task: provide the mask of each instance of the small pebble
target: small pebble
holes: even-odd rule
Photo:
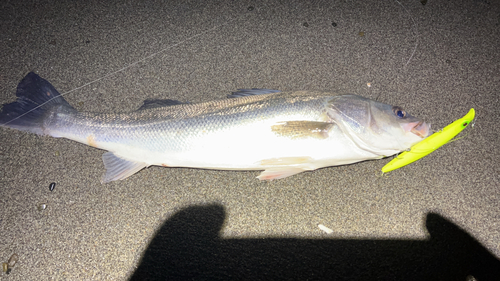
[[[254,7],[253,6],[249,6],[247,9],[249,10],[247,11],[253,11],[254,9]]]
[[[53,191],[56,185],[55,181],[54,183],[53,181],[51,184],[50,182],[49,189],[51,191]]]
[[[332,234],[334,231],[331,229],[321,224],[319,224],[318,227],[323,231],[328,234]]]
[[[7,262],[9,268],[13,268],[16,264],[18,260],[18,255],[14,253],[10,258],[9,257],[8,264]]]
[[[37,207],[39,211],[42,211],[46,209],[47,207],[48,206],[44,203],[42,203],[38,204],[38,207]]]
[[[308,27],[310,25],[306,22],[304,22],[303,25],[304,27]]]
[[[337,23],[336,22],[332,22],[332,26],[335,27],[337,26]]]
[[[451,61],[452,60],[448,59],[447,58],[446,63],[451,63]]]

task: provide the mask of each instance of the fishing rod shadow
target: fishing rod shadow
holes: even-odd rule
[[[431,237],[425,240],[331,239],[265,238],[251,239],[224,239],[219,236],[225,217],[224,207],[220,205],[206,205],[185,208],[174,215],[164,223],[144,253],[140,264],[129,280],[331,280],[465,280],[473,276],[479,280],[496,280],[500,274],[500,261],[465,231],[438,214],[428,213],[426,221],[426,227]]]

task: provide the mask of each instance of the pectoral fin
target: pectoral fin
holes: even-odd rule
[[[106,183],[112,181],[118,180],[122,180],[134,174],[144,168],[148,166],[146,163],[140,162],[136,162],[123,159],[116,155],[111,152],[108,152],[103,154],[102,158],[106,169],[106,174],[102,177],[101,183]]]
[[[324,139],[328,137],[328,131],[335,125],[332,123],[312,121],[287,121],[285,122],[281,122],[276,125],[271,126],[272,131],[281,136],[284,136],[292,138],[302,138],[311,137],[315,138]]]

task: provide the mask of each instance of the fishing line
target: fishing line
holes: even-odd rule
[[[375,174],[377,178],[388,178],[390,177],[389,173],[385,173],[381,171],[380,172],[377,168],[377,170],[375,170]]]
[[[22,114],[5,123],[1,124],[0,126],[4,126],[26,115],[50,102],[55,98],[64,96],[78,90],[95,83],[134,66],[165,51],[182,44],[195,38],[210,32],[228,24],[244,16],[244,14],[242,15],[231,19],[226,22],[201,32],[158,51],[154,53],[117,70],[111,72],[99,78],[84,84],[69,91],[63,93],[46,101],[41,104]],[[409,63],[415,54],[418,44],[418,32],[417,25],[414,19],[411,15],[409,11],[397,0],[395,0],[406,12],[414,24],[416,36],[416,43],[412,53],[410,57],[405,65],[405,68]]]
[[[413,57],[416,51],[418,44],[418,27],[416,22],[404,5],[397,0],[395,0],[406,12],[410,18],[413,22],[415,30],[415,37],[416,41],[415,46],[411,55],[407,62],[406,61],[405,67],[407,66]]]
[[[403,68],[406,68],[408,64],[409,64],[413,57],[416,52],[417,46],[418,48],[419,38],[418,27],[416,22],[414,18],[413,18],[411,14],[401,2],[397,0],[394,1],[399,4],[404,10],[406,12],[413,23],[415,38],[415,45],[411,54],[408,60],[404,66]],[[375,101],[378,101],[379,96],[380,98],[381,92],[375,99]]]
[[[0,125],[0,126],[4,126],[22,117],[52,101],[53,99],[64,96],[75,91],[83,88],[94,83],[109,77],[115,74],[125,70],[157,55],[167,50],[180,45],[195,38],[210,32],[230,23],[242,17],[244,15],[241,15],[225,22],[219,25],[217,25],[211,28],[201,32],[188,38],[178,42],[152,54],[130,64],[124,67],[117,70],[111,72],[99,78],[84,84],[71,90],[61,94],[58,96],[52,98],[37,106],[26,112],[7,122]]]
[[[460,137],[456,137],[447,142],[446,144],[462,139],[468,136],[472,133],[471,129],[472,130],[476,129],[474,128],[475,122],[477,117],[475,117],[470,123],[470,128],[468,132],[464,135]]]

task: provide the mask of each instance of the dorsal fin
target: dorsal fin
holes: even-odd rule
[[[156,108],[168,106],[183,104],[187,104],[187,102],[183,102],[175,100],[169,99],[162,99],[164,100],[156,99],[146,99],[143,104],[138,110],[142,110]]]
[[[232,94],[226,96],[229,98],[235,98],[247,96],[258,95],[266,94],[277,93],[281,91],[279,90],[265,89],[257,88],[254,88],[250,89],[238,89],[238,91],[234,92],[232,92]]]

